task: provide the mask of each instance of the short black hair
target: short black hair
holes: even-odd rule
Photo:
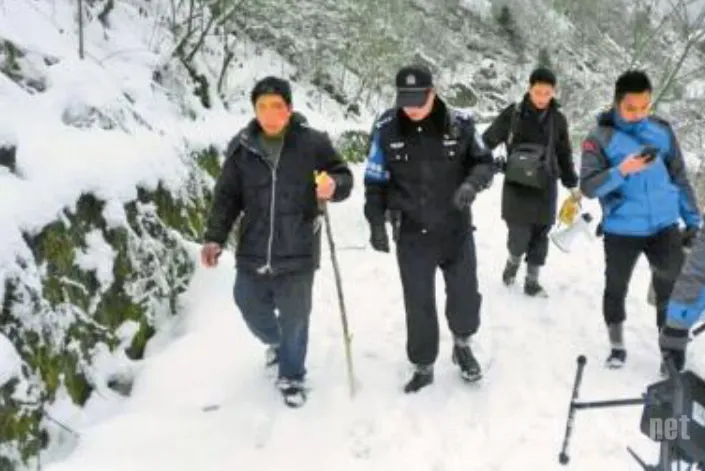
[[[292,92],[289,82],[281,78],[273,76],[268,76],[258,81],[253,88],[251,92],[251,101],[253,105],[261,95],[270,94],[280,95],[289,107],[292,103]]]
[[[627,93],[637,93],[652,92],[652,84],[647,74],[641,70],[628,70],[618,77],[615,83],[614,99],[617,103],[621,101]]]
[[[538,67],[531,72],[529,79],[529,83],[531,87],[537,83],[543,83],[548,84],[554,87],[556,86],[557,80],[555,74],[549,69],[545,67]]]

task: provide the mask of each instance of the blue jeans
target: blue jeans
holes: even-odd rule
[[[278,345],[279,377],[294,380],[303,380],[306,374],[305,363],[307,351],[310,311],[312,307],[312,292],[314,272],[310,271],[275,275],[264,275],[238,270],[236,274],[234,293],[235,301],[249,329],[259,340],[268,345]]]

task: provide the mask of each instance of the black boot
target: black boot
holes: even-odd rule
[[[626,361],[627,353],[625,349],[615,348],[611,348],[610,354],[606,360],[606,367],[613,369],[617,369],[623,367]]]
[[[412,393],[417,392],[421,389],[433,383],[434,378],[433,367],[429,365],[430,366],[417,366],[413,374],[412,378],[408,381],[404,387],[404,393]]]
[[[608,333],[611,349],[610,354],[606,360],[606,367],[614,369],[620,368],[625,365],[627,353],[624,346],[623,333],[623,324],[621,323],[607,324]]]
[[[537,280],[527,278],[525,282],[524,289],[524,293],[528,296],[534,297],[547,298],[549,294],[545,290]]]
[[[681,373],[685,366],[685,351],[663,351],[662,354],[662,361],[660,367],[660,373],[664,378],[668,378],[670,375],[670,373],[665,360],[669,359],[672,361],[677,373]]]
[[[307,398],[305,386],[303,380],[290,379],[286,378],[279,378],[276,385],[282,394],[284,402],[287,406],[294,408],[302,407],[306,402]]]
[[[512,285],[515,281],[516,277],[520,264],[520,262],[515,260],[512,256],[507,261],[504,270],[502,274],[502,279],[504,284],[508,286]]]
[[[461,377],[467,382],[475,382],[482,378],[482,373],[480,365],[474,356],[468,343],[456,343],[453,348],[452,360],[454,364],[459,365]]]
[[[540,266],[536,265],[529,264],[527,267],[527,275],[525,281],[524,289],[524,293],[528,296],[535,297],[547,298],[549,296],[539,282],[539,278]]]
[[[659,339],[659,345],[663,361],[661,367],[661,374],[668,377],[669,372],[666,366],[665,361],[670,359],[677,372],[682,372],[685,366],[687,345],[689,336],[689,330],[682,328],[675,328],[670,326],[666,326],[661,329]]]

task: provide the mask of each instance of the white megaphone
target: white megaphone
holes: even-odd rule
[[[588,239],[592,239],[594,232],[590,225],[593,219],[589,213],[583,213],[570,225],[558,231],[553,232],[550,237],[554,244],[562,251],[568,253],[576,238],[581,234],[585,235]]]

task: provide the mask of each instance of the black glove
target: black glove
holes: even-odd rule
[[[370,242],[374,250],[387,253],[390,251],[389,240],[385,226],[382,224],[380,225],[371,225],[370,227],[371,233],[370,238]]]
[[[686,227],[682,234],[682,244],[684,248],[690,248],[698,235],[699,231],[699,227]]]
[[[668,326],[662,328],[659,338],[659,346],[664,360],[669,359],[673,361],[674,365],[679,372],[683,370],[685,363],[686,348],[688,343],[689,330]]]
[[[457,189],[453,197],[453,201],[456,207],[461,210],[465,210],[472,204],[475,199],[477,194],[477,190],[475,186],[471,183],[465,182]]]

